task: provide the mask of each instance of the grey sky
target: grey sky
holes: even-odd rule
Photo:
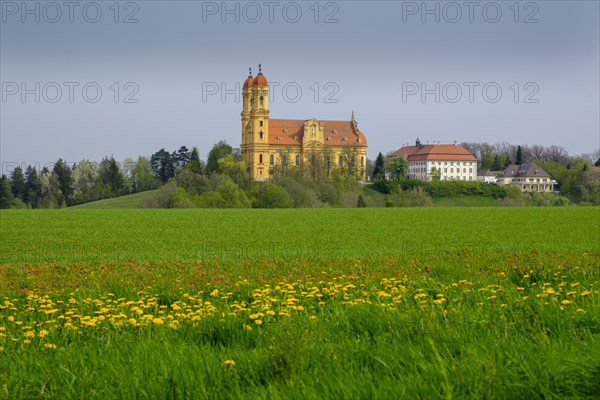
[[[419,136],[422,141],[506,141],[517,144],[561,144],[573,154],[590,152],[600,146],[599,61],[599,1],[563,1],[510,2],[413,2],[371,1],[301,2],[226,2],[226,7],[234,13],[224,13],[223,2],[179,1],[120,2],[117,15],[114,1],[80,2],[26,2],[30,14],[23,15],[23,2],[1,1],[0,79],[2,83],[0,159],[4,173],[16,163],[49,163],[61,158],[72,162],[85,158],[98,161],[107,154],[120,159],[148,155],[162,147],[172,151],[183,145],[198,146],[204,158],[214,143],[222,139],[239,147],[241,102],[231,91],[246,78],[249,65],[256,71],[260,62],[269,81],[280,83],[272,89],[271,117],[298,119],[349,119],[352,111],[369,141],[368,157],[394,150]],[[102,96],[94,103],[97,88],[102,89]],[[423,6],[440,12],[424,14]],[[31,92],[22,98],[23,83]],[[221,99],[221,87],[230,91]],[[73,89],[72,104],[69,98],[69,84]],[[88,83],[86,98],[81,90]],[[128,18],[139,22],[123,23]],[[423,98],[422,89],[430,90]]]

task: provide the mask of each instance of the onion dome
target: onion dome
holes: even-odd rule
[[[259,66],[259,72],[256,78],[254,78],[253,83],[254,86],[263,85],[268,85],[268,81],[264,75],[262,74],[261,65],[260,63]]]
[[[249,75],[248,77],[245,81],[243,85],[244,90],[245,89],[253,85],[253,82],[254,80],[252,76],[251,68],[249,68]]]

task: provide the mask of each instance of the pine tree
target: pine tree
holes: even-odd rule
[[[189,161],[186,165],[185,167],[190,170],[190,171],[198,174],[202,174],[202,164],[199,155],[199,151],[197,147],[194,147],[191,152]]]
[[[492,164],[492,170],[495,171],[499,171],[503,169],[503,165],[501,161],[500,156],[497,154],[495,154],[493,163]]]
[[[175,161],[170,153],[169,153],[163,148],[151,156],[150,162],[152,170],[155,176],[159,178],[163,183],[167,181],[175,176]]]
[[[10,182],[6,176],[2,175],[0,179],[0,209],[7,209],[11,207],[14,199]]]
[[[66,162],[61,159],[59,159],[55,165],[52,172],[52,176],[56,176],[58,187],[60,191],[57,206],[61,206],[64,202],[67,206],[72,204],[73,186],[73,180],[72,173],[71,169],[67,166]]]
[[[10,178],[12,193],[14,197],[23,201],[25,196],[25,177],[21,168],[21,167],[17,166],[12,172]]]
[[[516,160],[516,165],[522,165],[523,163],[523,154],[522,147],[519,145],[517,149]]]
[[[381,152],[380,152],[377,157],[375,163],[372,177],[373,179],[374,180],[385,179],[385,161],[383,156]]]
[[[23,201],[30,204],[32,208],[37,208],[39,200],[41,199],[42,193],[42,187],[40,178],[37,173],[36,169],[34,167],[28,166],[25,174],[26,178],[25,189],[25,197]]]

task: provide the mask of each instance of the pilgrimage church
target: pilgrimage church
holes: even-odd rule
[[[258,76],[253,77],[251,71],[243,86],[243,109],[241,113],[242,127],[242,142],[241,147],[242,159],[246,163],[250,179],[255,180],[269,180],[273,175],[275,166],[284,164],[299,167],[314,160],[318,156],[324,163],[333,168],[352,171],[358,180],[366,181],[366,157],[367,143],[365,135],[359,130],[353,112],[351,119],[346,121],[307,119],[270,119],[269,114],[269,92],[268,79],[263,75],[260,64]]]

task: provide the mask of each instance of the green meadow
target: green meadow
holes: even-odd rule
[[[587,207],[520,208],[442,207],[427,208],[239,210],[197,209],[106,209],[10,210],[0,212],[0,398],[170,398],[300,398],[304,399],[339,398],[592,398],[600,396],[600,208]]]

